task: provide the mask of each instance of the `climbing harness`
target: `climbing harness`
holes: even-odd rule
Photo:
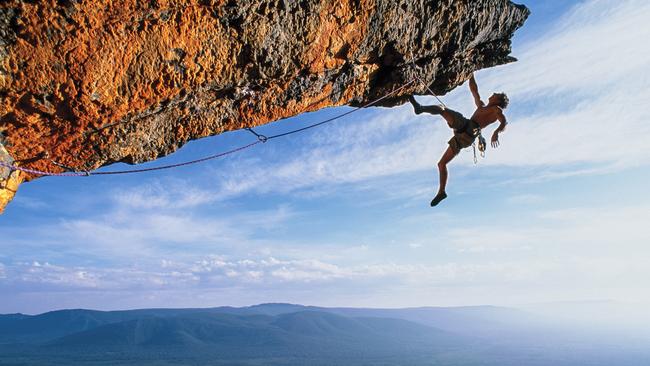
[[[0,161],[0,166],[10,169],[11,172],[16,171],[20,171],[31,174],[43,176],[72,177],[76,177],[100,175],[114,175],[138,173],[162,170],[191,165],[222,157],[247,149],[270,140],[286,136],[314,128],[344,117],[360,110],[374,105],[398,93],[402,90],[413,84],[414,79],[398,88],[366,104],[335,116],[313,124],[286,132],[268,136],[263,135],[256,132],[251,128],[245,128],[257,137],[257,141],[220,153],[198,159],[180,163],[148,168],[128,170],[108,171],[82,171],[56,163],[51,160],[54,164],[64,169],[68,170],[68,172],[62,173],[32,169],[15,165]]]

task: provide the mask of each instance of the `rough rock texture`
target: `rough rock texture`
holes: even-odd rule
[[[139,163],[169,154],[189,140],[261,124],[329,106],[359,105],[375,99],[419,76],[437,93],[443,94],[462,83],[472,71],[510,62],[510,39],[529,14],[528,9],[505,0],[201,0],[190,1],[84,0],[4,0],[0,5],[0,146],[0,160],[35,169],[64,171],[57,163],[80,170],[90,170],[115,162]],[[0,168],[0,208],[6,204],[21,181],[36,177]],[[392,106],[403,102],[408,94],[425,94],[425,84],[415,83],[381,105]]]

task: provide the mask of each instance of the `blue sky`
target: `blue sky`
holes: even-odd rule
[[[523,1],[533,12],[527,24],[516,34],[512,53],[521,61],[476,73],[482,96],[505,90],[512,102],[506,113],[511,124],[501,138],[503,145],[474,166],[471,150],[463,151],[450,166],[449,198],[434,210],[427,205],[437,189],[436,163],[451,133],[441,119],[426,115],[415,116],[410,106],[368,109],[314,130],[264,144],[226,159],[177,170],[118,177],[44,178],[24,185],[0,221],[0,312],[38,312],[62,308],[122,309],[126,308],[237,305],[276,301],[331,306],[362,306],[385,307],[488,304],[511,305],[540,302],[603,299],[641,303],[650,302],[650,226],[650,199],[646,193],[650,153],[648,116],[650,50],[645,45],[650,37],[650,3],[639,0],[594,0],[586,1]],[[191,160],[252,141],[247,132],[234,132],[190,143],[175,154],[144,166]],[[259,128],[259,133],[274,134],[342,113],[344,107],[307,114]],[[472,98],[465,84],[443,98],[446,104],[468,115],[472,112]],[[433,97],[419,97],[423,103],[433,103]]]

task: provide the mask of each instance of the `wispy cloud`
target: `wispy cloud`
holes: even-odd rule
[[[514,205],[533,205],[541,203],[545,201],[545,198],[539,195],[535,194],[521,194],[508,197],[507,202]]]
[[[174,271],[156,271],[152,269],[145,270],[132,267],[125,267],[109,268],[85,266],[65,266],[53,264],[46,262],[33,261],[28,263],[23,262],[12,265],[10,269],[12,276],[3,281],[0,285],[13,285],[20,292],[30,292],[36,288],[41,291],[82,290],[91,290],[112,291],[128,289],[133,290],[145,288],[150,291],[169,285],[179,287],[199,280],[190,273],[182,273]]]
[[[215,202],[219,198],[214,191],[201,189],[195,185],[188,181],[177,179],[168,179],[164,181],[159,181],[131,188],[126,190],[114,191],[113,198],[116,203],[123,206],[135,209],[181,209],[194,207]]]
[[[158,267],[119,267],[109,268],[82,266],[63,266],[44,262],[18,263],[11,266],[12,277],[3,280],[4,284],[21,284],[23,291],[29,291],[31,286],[38,286],[42,289],[59,290],[66,289],[120,291],[146,288],[150,291],[161,289],[215,288],[248,286],[252,290],[260,286],[291,286],[298,283],[304,284],[332,283],[340,286],[347,281],[362,282],[376,287],[382,283],[406,283],[422,285],[423,280],[433,286],[495,281],[520,281],[524,279],[521,273],[534,271],[526,270],[525,265],[514,263],[489,263],[485,264],[449,263],[427,265],[387,263],[356,265],[341,265],[316,259],[279,259],[274,257],[233,259],[223,256],[210,256],[189,262],[163,260]]]
[[[138,185],[126,191],[113,191],[108,200],[99,196],[94,204],[88,203],[90,208],[81,214],[40,223],[36,222],[27,227],[7,227],[4,233],[3,252],[11,257],[19,253],[22,259],[26,250],[43,254],[44,258],[81,257],[95,261],[120,263],[131,258],[145,259],[164,252],[176,256],[189,256],[205,250],[230,251],[245,251],[250,246],[264,241],[255,238],[266,233],[271,233],[298,214],[288,204],[278,204],[266,209],[241,209],[220,205],[213,194],[199,187],[196,182],[173,180],[171,185],[164,182]]]
[[[198,253],[181,255],[159,253],[148,260],[122,261],[107,268],[103,265],[62,265],[37,259],[0,266],[0,274],[4,274],[1,283],[19,285],[28,290],[31,285],[49,286],[55,289],[67,288],[116,290],[125,291],[139,288],[160,289],[246,287],[253,291],[257,288],[267,286],[288,292],[293,284],[327,284],[348,288],[364,284],[369,291],[405,284],[424,292],[433,287],[484,286],[503,286],[508,283],[534,285],[540,282],[565,288],[568,275],[576,283],[592,287],[595,277],[602,283],[614,283],[623,276],[630,281],[648,277],[649,273],[644,259],[649,250],[645,245],[650,239],[650,231],[644,229],[646,205],[620,208],[604,208],[595,211],[587,208],[540,211],[534,224],[522,228],[507,222],[486,223],[478,226],[453,225],[438,236],[446,239],[446,247],[457,250],[460,256],[435,259],[436,250],[418,242],[400,244],[418,250],[413,255],[432,258],[428,263],[385,256],[368,260],[370,247],[366,245],[347,248],[356,252],[354,261],[346,260],[350,253],[340,248],[340,256],[323,255],[333,249],[325,246],[293,252],[284,249],[279,257],[244,252],[206,255]],[[638,253],[634,261],[625,255],[630,252]]]
[[[36,293],[47,294],[59,304],[82,305],[69,299],[83,297],[89,306],[102,307],[104,298],[112,298],[110,304],[127,304],[145,306],[211,306],[216,304],[251,303],[275,300],[326,303],[325,298],[332,296],[332,304],[340,306],[342,301],[350,305],[369,306],[375,300],[386,306],[407,306],[414,305],[455,303],[501,303],[598,297],[604,287],[609,297],[648,300],[637,289],[646,285],[650,235],[645,222],[648,210],[646,205],[624,207],[586,207],[534,211],[526,216],[526,226],[497,217],[484,217],[480,225],[451,219],[436,233],[434,243],[423,240],[392,243],[373,241],[344,247],[312,243],[284,242],[273,235],[261,243],[247,235],[229,247],[216,245],[203,246],[199,251],[191,251],[192,243],[174,242],[172,250],[148,236],[141,243],[150,241],[158,248],[145,254],[129,251],[134,241],[125,244],[127,256],[110,255],[110,261],[88,261],[98,254],[96,238],[86,241],[93,255],[86,255],[85,263],[72,263],[63,259],[47,260],[34,251],[31,260],[3,262],[0,266],[0,295],[10,290],[12,301],[25,301]],[[23,309],[12,302],[3,309]],[[321,292],[313,293],[316,286]]]
[[[12,204],[18,205],[18,206],[33,210],[36,210],[48,208],[48,205],[43,201],[39,199],[25,195],[17,195],[15,199],[12,200]]]
[[[521,226],[507,222],[486,223],[466,228],[460,227],[450,229],[448,233],[449,243],[457,247],[462,252],[503,252],[530,251],[536,255],[554,254],[561,253],[564,258],[576,258],[593,256],[623,258],[630,253],[650,253],[650,249],[644,244],[650,240],[650,230],[645,223],[649,209],[647,205],[625,207],[588,207],[540,211],[536,214],[537,218],[531,216],[529,225]]]

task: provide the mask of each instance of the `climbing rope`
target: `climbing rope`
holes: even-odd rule
[[[14,165],[0,161],[0,166],[10,169],[10,171],[20,171],[36,175],[62,177],[78,177],[96,175],[113,175],[138,173],[170,169],[195,164],[222,157],[247,149],[270,140],[286,136],[317,127],[344,117],[363,109],[374,105],[400,92],[400,91],[414,83],[414,80],[411,81],[377,99],[366,104],[335,116],[313,124],[286,132],[268,136],[256,133],[252,128],[245,128],[257,137],[257,141],[223,152],[194,160],[173,164],[156,167],[137,169],[99,172],[93,171],[77,171],[61,173],[32,169]]]
[[[430,89],[429,85],[422,80],[417,72],[416,71],[415,76],[417,78],[421,85],[424,85],[427,91],[437,99],[440,104],[445,108],[443,109],[447,109],[447,107],[443,101]],[[415,59],[412,53],[410,55],[411,62],[413,66],[414,69],[417,69],[418,67],[415,62]]]
[[[420,83],[426,87],[427,91],[429,91],[431,95],[433,95],[444,108],[445,109],[447,109],[447,107],[443,101],[432,91],[426,83],[422,81],[422,80],[416,72],[416,77],[420,82]]]

